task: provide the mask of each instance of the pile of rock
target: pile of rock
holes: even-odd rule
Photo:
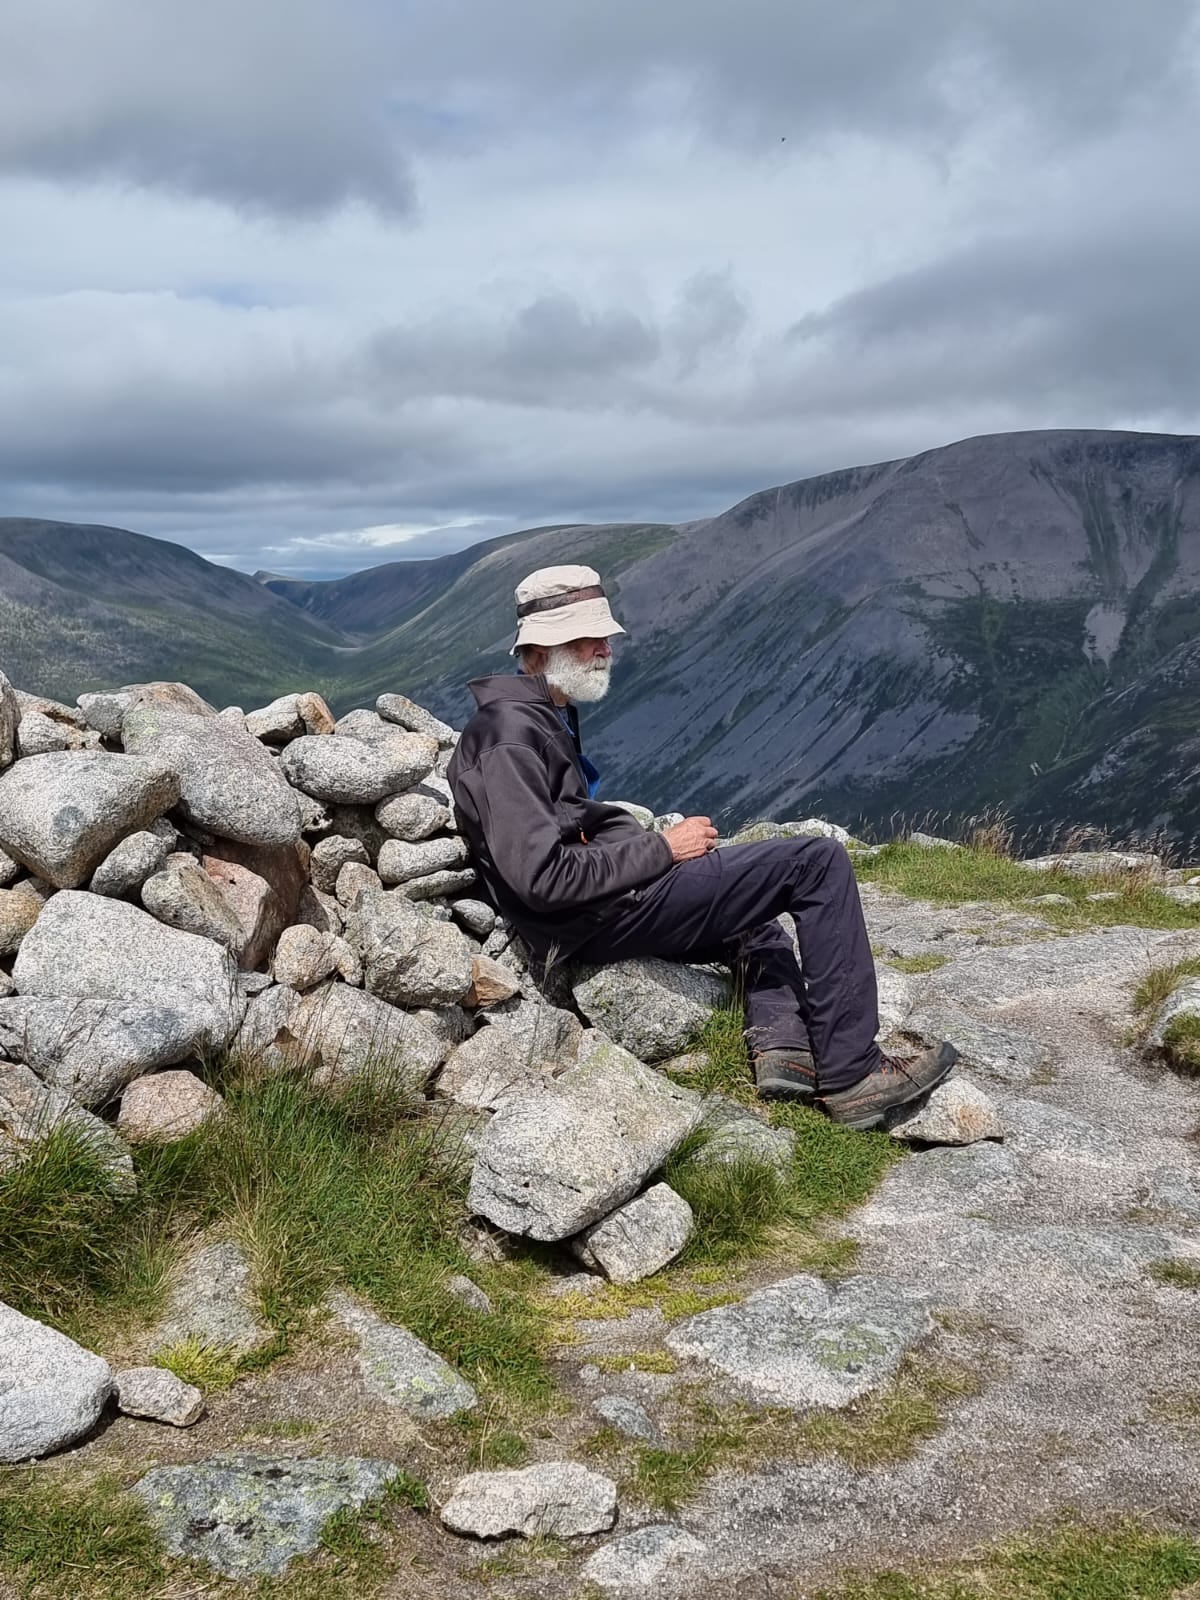
[[[642,1064],[674,1058],[728,990],[726,974],[653,962],[552,976],[548,994],[529,977],[520,943],[479,897],[445,774],[457,733],[400,694],[335,719],[318,693],[289,694],[258,710],[216,709],[185,685],[159,682],[82,695],[74,707],[17,691],[0,673],[0,1164],[12,1164],[32,1140],[63,1119],[92,1134],[119,1183],[133,1182],[127,1143],[178,1138],[224,1110],[220,1096],[204,1081],[206,1064],[227,1050],[279,1067],[300,1060],[326,1085],[386,1066],[414,1094],[436,1095],[496,1119],[483,1135],[471,1195],[478,1211],[496,1225],[541,1239],[571,1239],[588,1268],[626,1281],[656,1269],[683,1247],[691,1227],[686,1205],[659,1183],[642,1196],[647,1181],[702,1114],[701,1100]],[[674,821],[628,807],[647,827]]]

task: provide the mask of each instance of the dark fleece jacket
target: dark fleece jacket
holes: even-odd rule
[[[661,834],[648,832],[624,810],[589,799],[576,739],[565,725],[543,676],[494,675],[470,683],[478,708],[464,729],[448,770],[460,830],[470,847],[480,881],[498,909],[522,935],[534,956],[543,961],[553,952],[562,959],[589,939],[604,923],[613,906],[634,889],[663,875],[674,865],[670,847]]]

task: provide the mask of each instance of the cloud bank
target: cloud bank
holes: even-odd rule
[[[264,0],[252,7],[162,0],[8,0],[0,27],[0,512],[132,525],[245,568],[328,575],[402,555],[437,554],[514,527],[569,520],[680,519],[713,511],[756,488],[985,431],[1039,426],[1109,426],[1200,431],[1200,225],[1189,199],[1200,120],[1200,10],[1194,0],[1162,0],[1149,12],[1063,0],[909,0],[830,8],[813,0],[682,1],[472,0]]]

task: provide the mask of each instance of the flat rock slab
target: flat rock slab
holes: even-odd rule
[[[1144,974],[1147,966],[1171,957],[1155,953],[1181,944],[1177,934],[1117,926],[1078,935],[1037,940],[1033,943],[1003,948],[982,948],[964,955],[930,976],[930,994],[967,1006],[999,1005],[1028,996],[1063,993],[1094,982],[1113,989]]]
[[[720,1307],[685,1321],[670,1332],[665,1342],[677,1355],[707,1361],[761,1402],[800,1408],[841,1408],[893,1377],[905,1352],[932,1327],[926,1296],[898,1282],[862,1276],[831,1285],[809,1275],[800,1275],[751,1294],[742,1304]]]
[[[1014,910],[1010,905],[981,902],[946,907],[910,898],[868,882],[859,888],[872,943],[887,956],[909,957],[939,953],[951,958],[984,945],[1010,945],[1048,934],[1052,928],[1039,915]]]
[[[249,1265],[236,1243],[220,1242],[201,1247],[188,1258],[173,1288],[165,1320],[155,1329],[154,1346],[160,1350],[190,1339],[238,1354],[246,1354],[271,1338],[270,1331],[261,1321],[253,1290]]]
[[[1020,1162],[1012,1151],[991,1141],[965,1146],[935,1146],[893,1166],[869,1200],[854,1212],[856,1225],[873,1226],[906,1225],[918,1217],[965,1216],[1020,1194],[1025,1179]]]
[[[573,994],[580,1011],[596,1027],[643,1062],[658,1062],[683,1053],[715,1008],[728,1004],[731,992],[728,979],[706,970],[652,958],[619,962],[606,966],[580,969],[573,982]]]
[[[410,1416],[433,1421],[477,1406],[477,1392],[450,1366],[405,1328],[390,1323],[342,1293],[331,1296],[329,1304],[337,1320],[355,1336],[359,1344],[358,1367],[368,1391]]]
[[[472,1172],[469,1201],[473,1210],[507,1231],[547,1241],[569,1238],[631,1198],[701,1120],[701,1097],[670,1082],[595,1031],[583,1035],[577,1063],[535,1094],[517,1096],[503,1103],[481,1140]]]
[[[1029,1098],[1016,1098],[1005,1103],[1006,1142],[1020,1157],[1047,1160],[1058,1166],[1070,1163],[1081,1163],[1095,1167],[1112,1167],[1119,1153],[1113,1138],[1103,1128],[1083,1117],[1046,1102]]]
[[[61,1090],[88,1108],[103,1106],[131,1081],[144,1073],[172,1066],[198,1051],[207,1042],[209,1018],[202,1008],[147,1005],[106,1000],[25,995],[0,1001],[0,1051],[32,1068],[48,1085]]]
[[[24,938],[13,971],[18,994],[107,1000],[200,1014],[205,1040],[215,1051],[225,1047],[242,1021],[246,1003],[238,988],[236,965],[228,951],[208,939],[166,927],[144,911],[125,902],[77,891],[62,891],[48,901],[31,932]]]
[[[1141,852],[1101,851],[1088,852],[1080,851],[1039,857],[1018,861],[1017,866],[1034,873],[1060,872],[1079,877],[1141,872],[1156,878],[1163,877],[1163,862],[1159,855]]]
[[[916,1272],[926,1273],[951,1302],[961,1295],[974,1302],[992,1289],[1011,1299],[1014,1285],[1023,1285],[1027,1294],[1057,1301],[1066,1282],[1093,1290],[1101,1284],[1128,1284],[1140,1280],[1149,1262],[1190,1253],[1191,1246],[1165,1229],[1123,1224],[1073,1226],[1030,1223],[995,1223],[978,1218],[954,1216],[922,1221],[920,1226],[904,1230],[908,1265]]]
[[[521,1470],[473,1473],[459,1480],[441,1513],[442,1523],[453,1532],[488,1539],[511,1535],[566,1538],[604,1532],[615,1524],[618,1495],[614,1481],[575,1462],[545,1462]]]
[[[84,882],[124,836],[142,829],[174,805],[179,796],[179,781],[159,764],[97,750],[35,755],[19,761],[0,778],[0,846],[39,877],[59,888],[73,888]]]
[[[963,1066],[1010,1085],[1023,1086],[1045,1071],[1052,1058],[1052,1051],[1040,1041],[1016,1030],[982,1023],[952,1006],[924,1006],[904,1019],[900,1032],[916,1041],[924,1048],[943,1039],[957,1048]]]
[[[131,1490],[144,1502],[150,1521],[169,1550],[181,1557],[201,1560],[230,1578],[281,1574],[293,1559],[316,1551],[324,1525],[337,1512],[357,1508],[383,1491],[399,1470],[393,1463],[359,1458],[301,1460],[250,1455],[229,1455],[190,1465],[155,1468]]]
[[[112,1376],[107,1362],[58,1332],[0,1302],[0,1463],[13,1463],[39,1457],[70,1444],[88,1433],[97,1421],[112,1391]]]
[[[682,1582],[691,1567],[698,1582],[701,1576],[700,1566],[708,1552],[706,1545],[686,1530],[676,1525],[659,1524],[636,1529],[619,1536],[590,1557],[582,1569],[582,1578],[604,1590],[640,1593],[659,1593],[661,1583],[672,1578]]]

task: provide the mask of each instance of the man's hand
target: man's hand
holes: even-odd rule
[[[703,856],[714,847],[719,834],[708,817],[689,817],[682,822],[663,831],[663,836],[670,846],[674,861],[678,863]]]

